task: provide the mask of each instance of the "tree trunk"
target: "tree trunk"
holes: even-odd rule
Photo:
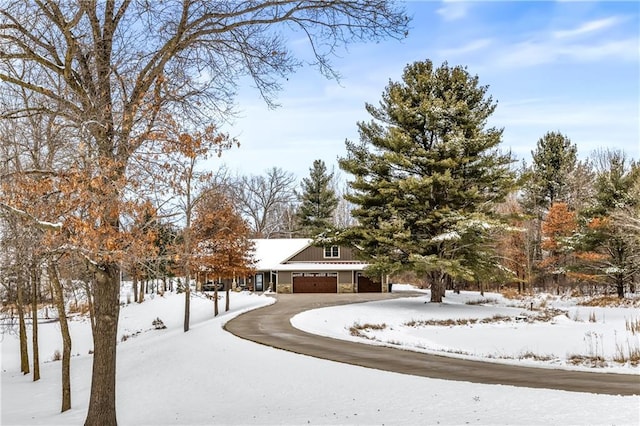
[[[616,284],[617,296],[621,299],[622,299],[626,296],[624,291],[625,287],[624,278],[620,276],[621,277],[616,277]]]
[[[91,288],[91,282],[87,282],[89,283],[85,283],[84,288],[86,294],[87,302],[89,307],[90,321],[92,331],[94,340],[95,340],[95,311],[93,302],[93,298]]]
[[[138,288],[138,281],[137,274],[135,269],[133,269],[132,272],[132,289],[134,296],[134,302],[138,302],[139,301]]]
[[[183,327],[184,331],[185,332],[189,331],[190,313],[190,276],[186,276],[185,295],[185,308],[184,323]]]
[[[28,374],[30,371],[28,355],[27,338],[26,327],[24,315],[23,296],[23,290],[21,280],[17,284],[17,307],[19,318],[19,330],[20,348],[21,370],[22,374]]]
[[[37,301],[39,278],[37,272],[37,266],[32,263],[31,270],[31,288],[32,292],[31,296],[32,320],[32,337],[33,359],[33,381],[40,380],[39,361],[38,329],[38,317],[37,310],[38,312]]]
[[[65,412],[71,408],[70,362],[72,341],[71,341],[64,302],[63,287],[60,281],[58,271],[53,261],[49,261],[48,266],[48,273],[52,287],[52,291],[54,300],[58,313],[63,343],[62,364],[62,395],[61,412]]]
[[[441,303],[444,296],[445,290],[445,285],[444,274],[438,271],[437,272],[433,272],[429,274],[431,283],[431,297],[430,301],[432,302]]]
[[[144,294],[145,284],[143,280],[141,283],[140,281],[140,286],[138,299],[138,303],[142,303],[144,300]]]
[[[95,326],[94,333],[94,351],[90,401],[85,426],[117,426],[116,413],[116,351],[120,285],[119,276],[119,266],[115,263],[106,263],[98,266],[94,291]]]
[[[218,300],[218,292],[217,288],[218,284],[216,283],[214,283],[214,318],[216,315],[217,317],[219,313]]]
[[[225,312],[228,312],[230,309],[230,290],[227,286],[226,293],[225,308]]]

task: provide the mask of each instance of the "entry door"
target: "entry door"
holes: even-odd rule
[[[263,291],[263,274],[256,274],[255,279],[255,291]]]

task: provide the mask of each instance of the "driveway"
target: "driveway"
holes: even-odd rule
[[[640,375],[579,372],[555,369],[524,367],[452,358],[334,339],[307,333],[294,328],[289,321],[291,317],[301,312],[316,308],[408,296],[407,294],[369,293],[355,294],[280,294],[273,296],[278,300],[275,304],[243,314],[227,323],[225,329],[238,337],[280,349],[324,359],[376,369],[431,378],[489,384],[500,384],[534,388],[541,388],[615,395],[640,395]]]

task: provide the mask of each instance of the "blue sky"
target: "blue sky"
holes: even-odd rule
[[[337,166],[337,158],[346,155],[344,139],[358,140],[356,122],[371,119],[363,108],[366,102],[376,104],[389,80],[399,81],[405,65],[430,58],[437,66],[446,61],[451,65],[466,65],[471,75],[478,75],[481,84],[489,86],[488,92],[499,104],[488,125],[504,129],[502,149],[511,150],[516,158],[529,160],[538,140],[548,131],[561,131],[577,145],[579,157],[585,158],[598,148],[623,149],[630,158],[640,159],[640,6],[635,2],[574,2],[570,1],[494,2],[413,1],[406,4],[408,13],[413,17],[409,37],[402,41],[391,40],[380,43],[350,45],[333,64],[342,77],[339,83],[325,78],[312,68],[303,68],[283,83],[283,89],[276,100],[282,106],[271,111],[256,91],[247,86],[240,89],[238,100],[239,117],[224,129],[240,140],[241,145],[206,165],[214,168],[223,163],[232,171],[244,174],[260,174],[274,165],[304,178],[315,159],[323,159],[328,167]],[[291,40],[292,49],[299,49],[296,40]]]

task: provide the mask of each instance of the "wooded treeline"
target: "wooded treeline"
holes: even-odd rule
[[[330,61],[337,51],[350,43],[404,38],[409,20],[401,6],[387,0],[293,1],[219,1],[190,0],[161,2],[129,0],[6,2],[0,7],[0,102],[3,148],[1,165],[2,181],[3,259],[12,262],[24,255],[32,261],[26,271],[16,267],[16,274],[9,274],[12,285],[30,283],[35,292],[43,261],[53,283],[67,281],[55,279],[62,258],[83,262],[90,276],[90,300],[92,304],[94,348],[91,391],[86,425],[117,425],[115,402],[116,350],[122,267],[145,272],[162,268],[171,253],[162,253],[156,241],[167,223],[161,219],[179,213],[183,219],[179,249],[173,259],[188,280],[198,250],[197,207],[211,182],[196,166],[203,153],[220,153],[236,142],[217,130],[219,124],[234,115],[236,86],[247,77],[270,106],[285,77],[307,63],[329,78],[338,77]],[[285,34],[302,37],[308,49],[302,60],[289,46]],[[206,229],[218,235],[228,234],[234,220],[219,229]],[[188,327],[188,296],[185,300],[185,331]],[[220,261],[220,256],[209,256],[201,261]],[[22,247],[26,235],[33,243]],[[161,233],[171,241],[173,232]]]
[[[73,309],[88,310],[94,335],[92,386],[86,425],[116,425],[115,392],[116,340],[123,274],[133,281],[133,301],[142,302],[147,291],[167,291],[179,283],[185,294],[185,332],[189,327],[190,278],[203,268],[237,276],[251,271],[250,238],[309,237],[355,245],[372,264],[371,273],[381,275],[412,273],[425,279],[440,299],[446,288],[500,284],[559,291],[570,288],[585,292],[615,290],[620,297],[636,288],[640,242],[638,164],[617,151],[606,149],[578,162],[575,145],[558,131],[542,136],[528,166],[516,167],[510,154],[499,152],[502,131],[485,125],[495,106],[485,87],[461,67],[434,67],[429,61],[409,65],[402,83],[390,83],[379,107],[366,105],[373,122],[359,124],[361,144],[347,142],[349,154],[339,164],[347,173],[348,188],[343,190],[336,173],[318,160],[297,189],[293,174],[275,167],[260,175],[232,176],[226,171],[202,170],[203,160],[235,148],[238,142],[219,130],[219,124],[233,115],[235,89],[242,78],[248,77],[270,105],[282,79],[304,63],[292,53],[282,32],[301,34],[308,44],[311,64],[328,77],[337,77],[330,60],[336,49],[352,42],[405,37],[409,20],[400,6],[384,0],[210,2],[203,0],[148,2],[131,0],[77,1],[9,2],[0,9],[0,269],[4,309],[16,311],[22,351],[22,370],[38,381],[37,314],[44,304],[54,304],[61,320]],[[69,371],[71,341],[64,325],[62,411],[71,407]],[[31,314],[34,360],[27,360],[26,319]]]
[[[605,147],[578,160],[576,144],[558,130],[539,136],[530,164],[520,163],[501,147],[502,129],[486,126],[497,105],[479,79],[462,66],[436,65],[427,60],[407,65],[400,81],[389,83],[378,106],[371,104],[365,106],[372,120],[358,123],[360,142],[347,141],[347,156],[340,159],[340,167],[351,175],[346,199],[355,205],[352,214],[358,223],[334,235],[333,240],[356,245],[370,262],[369,273],[379,277],[414,277],[431,288],[431,301],[441,302],[445,289],[515,286],[520,292],[538,290],[563,292],[576,289],[575,295],[613,292],[621,298],[635,289],[639,276],[640,235],[637,226],[640,215],[640,168],[638,162],[626,157],[624,152]]]

